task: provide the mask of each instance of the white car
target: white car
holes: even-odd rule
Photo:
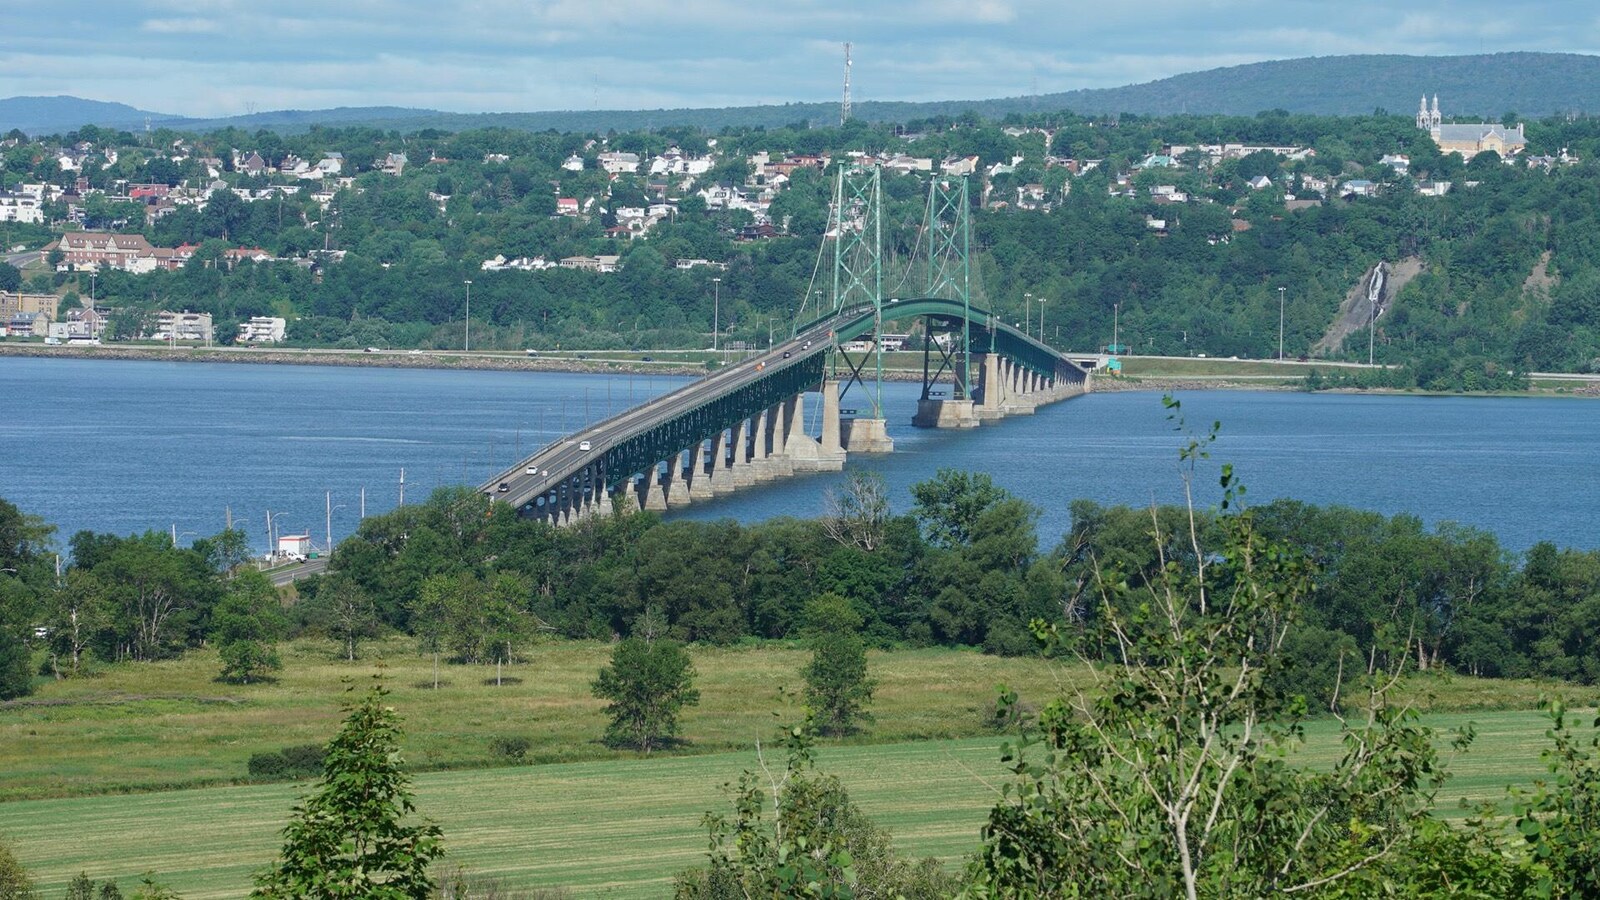
[[[579,443],[579,451],[589,451],[593,448],[591,442],[586,440]]]
[[[537,470],[536,466],[530,465],[525,468],[525,475],[529,476],[533,476],[537,474]]]

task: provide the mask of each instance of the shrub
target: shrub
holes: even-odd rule
[[[247,770],[251,778],[267,780],[287,780],[318,777],[322,774],[325,749],[320,743],[286,747],[279,751],[267,751],[253,754],[247,764]]]
[[[531,742],[529,738],[519,735],[501,735],[491,739],[490,746],[492,751],[497,755],[518,763],[524,762],[531,747]]]

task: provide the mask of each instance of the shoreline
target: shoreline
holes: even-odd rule
[[[606,359],[577,359],[563,356],[463,355],[454,351],[384,351],[376,353],[328,348],[287,349],[239,348],[79,346],[0,342],[0,357],[10,357],[191,363],[202,362],[254,365],[283,365],[486,371],[555,372],[582,374],[658,374],[691,378],[709,373],[702,363]],[[1272,376],[1110,375],[1095,375],[1090,393],[1221,390],[1268,392],[1302,391],[1297,378]],[[1518,392],[1448,392],[1346,387],[1325,389],[1313,393],[1456,397],[1476,396],[1600,398],[1600,381],[1574,380],[1571,388],[1538,387]],[[918,382],[922,373],[909,370],[885,370],[885,381]]]

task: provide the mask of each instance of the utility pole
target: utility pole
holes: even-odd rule
[[[1044,314],[1046,298],[1040,297],[1039,300],[1040,306],[1039,335],[1039,339],[1041,343],[1045,343],[1045,333]]]
[[[1119,337],[1120,305],[1120,301],[1114,304],[1114,333],[1112,350],[1113,354],[1120,352]]]
[[[464,352],[470,352],[470,288],[472,281],[468,279],[464,281],[466,293],[465,302],[465,314],[466,312],[464,339]]]
[[[715,353],[718,349],[718,335],[720,316],[720,277],[713,277],[712,279],[714,286],[714,317],[712,334],[713,342],[712,348]]]
[[[365,516],[365,488],[363,484],[360,490],[360,518],[364,520]]]
[[[1281,286],[1277,288],[1280,298],[1280,320],[1278,350],[1278,360],[1281,362],[1284,358],[1284,352],[1283,348],[1284,340],[1284,308],[1285,288]]]
[[[1031,292],[1025,292],[1025,319],[1023,331],[1025,336],[1031,333],[1031,314],[1032,296]]]
[[[331,513],[332,509],[331,500],[331,491],[325,491],[325,532],[327,543],[328,553],[332,553],[333,546],[331,534]]]

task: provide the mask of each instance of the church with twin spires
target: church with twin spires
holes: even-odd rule
[[[1467,159],[1483,151],[1492,151],[1504,158],[1521,152],[1527,146],[1521,122],[1513,128],[1494,123],[1462,124],[1443,124],[1437,95],[1435,93],[1430,110],[1426,94],[1422,98],[1416,118],[1417,127],[1429,132],[1441,152],[1455,152]]]

